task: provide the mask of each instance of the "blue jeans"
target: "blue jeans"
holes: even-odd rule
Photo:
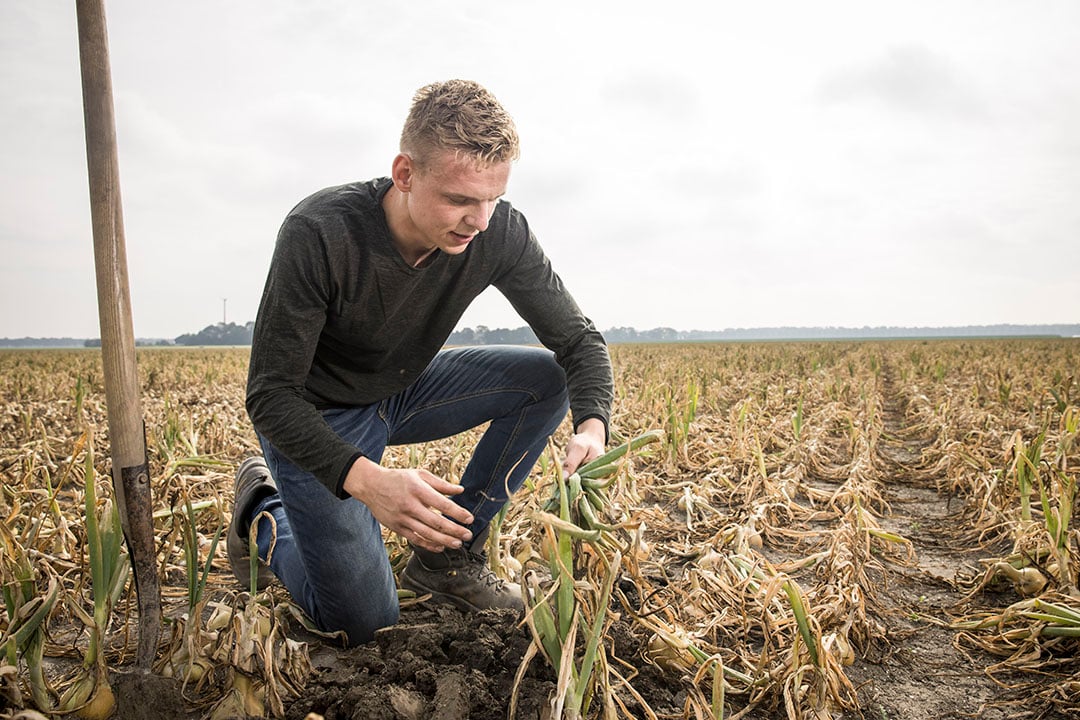
[[[491,421],[461,477],[464,492],[451,498],[474,515],[473,536],[478,535],[525,480],[551,435],[568,412],[565,374],[550,352],[536,348],[488,346],[441,351],[415,383],[396,395],[373,405],[325,410],[322,415],[334,431],[373,461],[380,461],[386,446],[425,442],[449,437]],[[262,499],[253,511],[253,518],[265,510],[276,521],[276,539],[268,564],[293,598],[324,631],[345,630],[350,645],[369,641],[377,629],[396,623],[399,610],[396,586],[379,525],[365,505],[351,497],[341,501],[311,474],[295,466],[261,435],[264,456],[280,492]],[[270,550],[272,532],[268,519],[261,518],[258,529],[258,552],[265,561]]]

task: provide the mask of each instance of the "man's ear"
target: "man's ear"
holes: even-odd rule
[[[411,183],[416,171],[416,167],[412,158],[408,155],[404,153],[400,153],[393,159],[391,177],[397,190],[401,192],[406,193],[411,190]]]

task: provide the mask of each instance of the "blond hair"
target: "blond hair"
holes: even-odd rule
[[[520,156],[519,138],[512,118],[492,94],[476,82],[463,80],[450,80],[426,85],[416,92],[401,135],[400,150],[422,166],[428,161],[431,153],[447,150],[470,157],[483,166],[516,160]]]

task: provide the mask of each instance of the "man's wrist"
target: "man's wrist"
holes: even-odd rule
[[[589,417],[580,422],[575,429],[576,434],[588,434],[598,439],[601,444],[605,443],[607,435],[607,426],[601,418],[595,417]]]
[[[361,455],[353,462],[346,476],[343,486],[344,491],[354,497],[358,497],[376,474],[382,470],[380,465]]]

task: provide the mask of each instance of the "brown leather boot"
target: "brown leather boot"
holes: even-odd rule
[[[489,568],[486,554],[483,550],[488,532],[486,528],[481,534],[475,537],[468,548],[448,549],[438,554],[418,547],[413,547],[413,555],[400,576],[401,587],[422,594],[431,594],[433,600],[452,604],[466,611],[503,608],[524,611],[520,585],[500,579]]]

